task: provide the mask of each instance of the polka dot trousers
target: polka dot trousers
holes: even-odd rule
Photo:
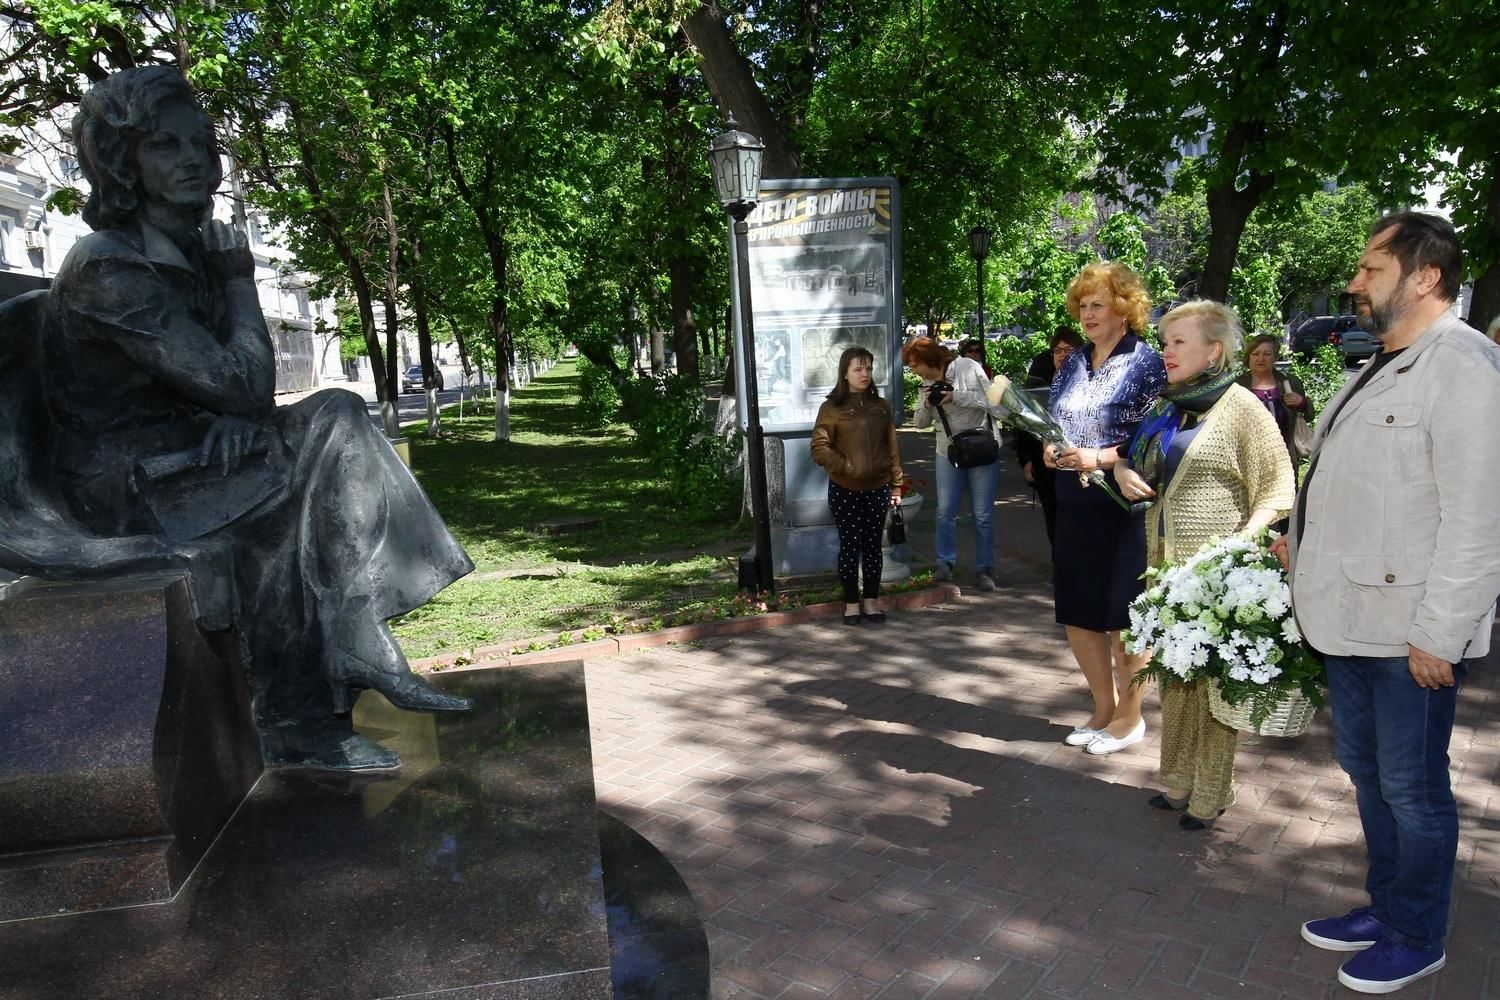
[[[889,485],[877,489],[862,491],[848,489],[830,481],[828,497],[839,539],[837,570],[846,603],[854,603],[862,597],[872,599],[878,596],[882,565],[881,543],[885,518],[890,506],[892,490]],[[863,593],[859,588],[862,567]]]

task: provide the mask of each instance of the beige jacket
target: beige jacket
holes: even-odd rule
[[[1183,562],[1213,537],[1226,537],[1241,530],[1255,510],[1265,508],[1284,514],[1291,506],[1295,493],[1295,477],[1275,419],[1251,391],[1239,385],[1231,385],[1208,411],[1165,490],[1160,505],[1150,508],[1145,515],[1150,562]]]
[[[1313,468],[1291,527],[1291,576],[1295,615],[1307,640],[1326,655],[1400,657],[1414,646],[1450,662],[1486,655],[1500,579],[1500,354],[1499,348],[1456,318],[1445,315],[1341,408],[1355,377],[1325,406],[1314,443]],[[1331,430],[1326,418],[1337,413]]]

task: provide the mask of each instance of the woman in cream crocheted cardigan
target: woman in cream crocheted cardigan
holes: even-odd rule
[[[1188,558],[1212,537],[1257,530],[1285,516],[1293,504],[1296,480],[1276,421],[1250,391],[1234,383],[1233,364],[1243,332],[1234,311],[1217,302],[1197,300],[1172,310],[1159,321],[1168,386],[1113,471],[1123,496],[1133,501],[1156,500],[1146,513],[1148,557],[1152,564]],[[1161,695],[1162,726],[1161,775],[1164,791],[1149,801],[1154,808],[1186,811],[1178,823],[1185,830],[1203,830],[1235,801],[1233,773],[1237,733],[1211,717],[1205,682],[1163,684]]]

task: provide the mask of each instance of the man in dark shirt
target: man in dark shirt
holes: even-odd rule
[[[1339,969],[1339,982],[1358,992],[1389,993],[1442,968],[1458,834],[1457,810],[1449,779],[1447,751],[1466,662],[1487,652],[1500,578],[1500,452],[1491,436],[1500,416],[1500,350],[1451,314],[1463,266],[1453,226],[1436,216],[1402,212],[1377,222],[1349,289],[1361,326],[1381,338],[1383,350],[1326,407],[1288,534],[1275,548],[1290,565],[1294,610],[1306,641],[1325,655],[1337,758],[1354,784],[1367,850],[1369,907],[1303,924],[1302,937],[1320,948],[1358,953]]]

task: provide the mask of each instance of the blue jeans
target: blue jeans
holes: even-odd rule
[[[957,561],[956,521],[963,493],[967,489],[972,507],[975,536],[975,571],[992,572],[994,559],[993,507],[998,485],[1000,463],[960,470],[944,455],[938,454],[934,462],[938,498],[936,515],[935,554],[938,562],[952,567]]]
[[[1326,657],[1336,757],[1353,782],[1368,853],[1367,889],[1375,916],[1391,930],[1390,937],[1409,946],[1423,949],[1441,946],[1445,937],[1458,840],[1457,808],[1450,784],[1448,750],[1455,714],[1458,686],[1433,690],[1421,688],[1411,677],[1407,658],[1345,657]],[[1454,666],[1455,681],[1461,684],[1468,664]]]

